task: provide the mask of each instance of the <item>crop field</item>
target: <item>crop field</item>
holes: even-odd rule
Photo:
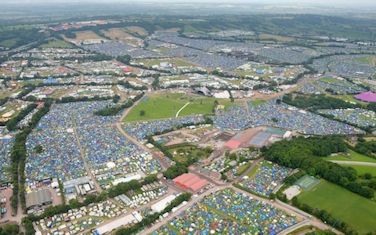
[[[214,103],[215,99],[213,98],[204,97],[190,94],[172,93],[166,94],[158,94],[147,96],[141,100],[139,104],[131,110],[129,114],[125,117],[124,121],[141,121],[159,119],[170,118],[178,116],[185,116],[197,114],[211,114],[213,111]],[[227,105],[231,102],[228,100],[218,100],[219,104]]]
[[[376,230],[376,223],[374,223],[374,218],[376,218],[376,202],[370,200],[353,193],[337,185],[322,180],[319,184],[309,190],[303,191],[298,197],[299,202],[307,204],[314,208],[318,208],[326,210],[335,217],[340,219],[347,223],[360,234],[365,234],[368,232]]]
[[[135,37],[127,32],[126,31],[125,29],[119,28],[110,28],[112,29],[104,30],[102,31],[106,37],[119,41],[130,44],[134,46],[142,46],[143,43],[142,40],[136,37]]]
[[[135,33],[143,37],[148,35],[148,33],[144,28],[136,26],[132,26],[125,28],[128,29],[126,30],[132,33]]]

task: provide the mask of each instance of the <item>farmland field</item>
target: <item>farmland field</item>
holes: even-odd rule
[[[111,39],[123,42],[135,46],[142,46],[143,44],[142,40],[141,40],[138,38],[133,36],[125,31],[125,29],[119,28],[110,28],[112,29],[104,30],[102,32],[107,38],[111,38]]]
[[[361,234],[365,234],[368,232],[376,230],[376,223],[374,223],[374,218],[376,218],[376,202],[370,200],[353,193],[341,187],[326,181],[321,181],[318,185],[307,191],[303,191],[298,197],[299,202],[307,204],[314,208],[324,209],[335,217],[340,219],[349,224],[350,226]]]
[[[178,116],[186,116],[196,114],[211,114],[213,110],[215,98],[204,97],[190,94],[189,95],[178,93],[169,93],[167,94],[156,94],[143,98],[137,106],[132,109],[130,113],[126,116],[124,121],[138,121],[158,119],[177,117],[176,116],[179,110],[181,110]],[[228,100],[222,100],[218,99],[219,103],[226,105],[231,101]]]

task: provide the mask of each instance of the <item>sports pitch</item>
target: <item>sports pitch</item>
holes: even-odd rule
[[[317,185],[320,181],[312,176],[306,175],[302,177],[295,183],[297,185],[304,190],[308,190],[312,188]]]
[[[376,225],[375,221],[376,215],[376,202],[370,200],[360,196],[332,183],[322,180],[321,180],[319,184],[308,190],[304,190],[298,197],[299,202],[308,204],[313,208],[317,208],[324,209],[335,217],[340,219],[347,223],[360,234],[365,234],[372,231],[376,231]]]

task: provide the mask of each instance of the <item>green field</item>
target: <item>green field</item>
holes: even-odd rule
[[[361,234],[365,234],[368,232],[376,230],[376,225],[375,221],[376,215],[376,202],[367,199],[351,192],[341,187],[326,181],[321,181],[318,185],[307,191],[303,191],[298,197],[299,202],[307,204],[314,208],[324,209],[335,217],[340,219],[349,224],[350,226]]]
[[[157,94],[145,97],[140,102],[137,106],[135,106],[125,118],[124,121],[128,122],[133,121],[141,121],[158,119],[171,118],[176,117],[177,112],[184,106],[189,103],[179,114],[179,116],[186,116],[196,114],[211,114],[213,110],[215,98],[204,97],[196,95],[191,94],[171,93],[165,94]],[[216,99],[221,104],[227,106],[231,104],[229,100]],[[141,112],[145,112],[142,114]]]
[[[351,165],[343,165],[346,166],[351,167],[355,169],[357,171],[358,175],[364,175],[365,173],[369,173],[373,176],[376,177],[376,167],[372,166],[367,166]]]
[[[266,103],[266,100],[258,99],[254,99],[256,100],[251,100],[250,103],[254,106],[256,107],[265,103]]]
[[[367,162],[376,163],[376,159],[374,159],[370,157],[364,155],[350,150],[348,155],[344,154],[339,155],[335,156],[325,157],[326,160],[344,161],[352,161],[363,162]]]
[[[376,65],[376,57],[374,56],[367,56],[363,57],[355,58],[354,61],[361,63],[372,65]]]
[[[41,45],[40,47],[43,48],[65,48],[63,49],[69,48],[73,48],[73,46],[67,42],[66,42],[62,40],[51,40],[46,43]]]
[[[17,42],[17,40],[15,39],[7,39],[9,40],[4,40],[0,42],[0,46],[8,48],[12,48]]]

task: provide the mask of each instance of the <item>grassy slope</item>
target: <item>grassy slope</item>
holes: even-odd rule
[[[180,94],[176,93],[171,93],[169,94],[161,94],[149,96],[143,100],[135,107],[131,111],[125,119],[125,121],[136,121],[169,118],[175,117],[176,114],[187,102],[191,103],[180,112],[179,116],[185,116],[195,114],[211,114],[214,106],[214,98],[209,98],[200,96]],[[144,116],[140,116],[140,111],[142,110],[146,111]],[[228,102],[219,100],[219,103],[223,103],[225,104]]]
[[[299,201],[307,204],[315,208],[325,209],[326,210],[335,217],[339,218],[346,222],[361,234],[376,230],[376,225],[375,221],[376,215],[376,202],[369,200],[331,183],[323,181],[310,190],[304,192],[298,197]]]

